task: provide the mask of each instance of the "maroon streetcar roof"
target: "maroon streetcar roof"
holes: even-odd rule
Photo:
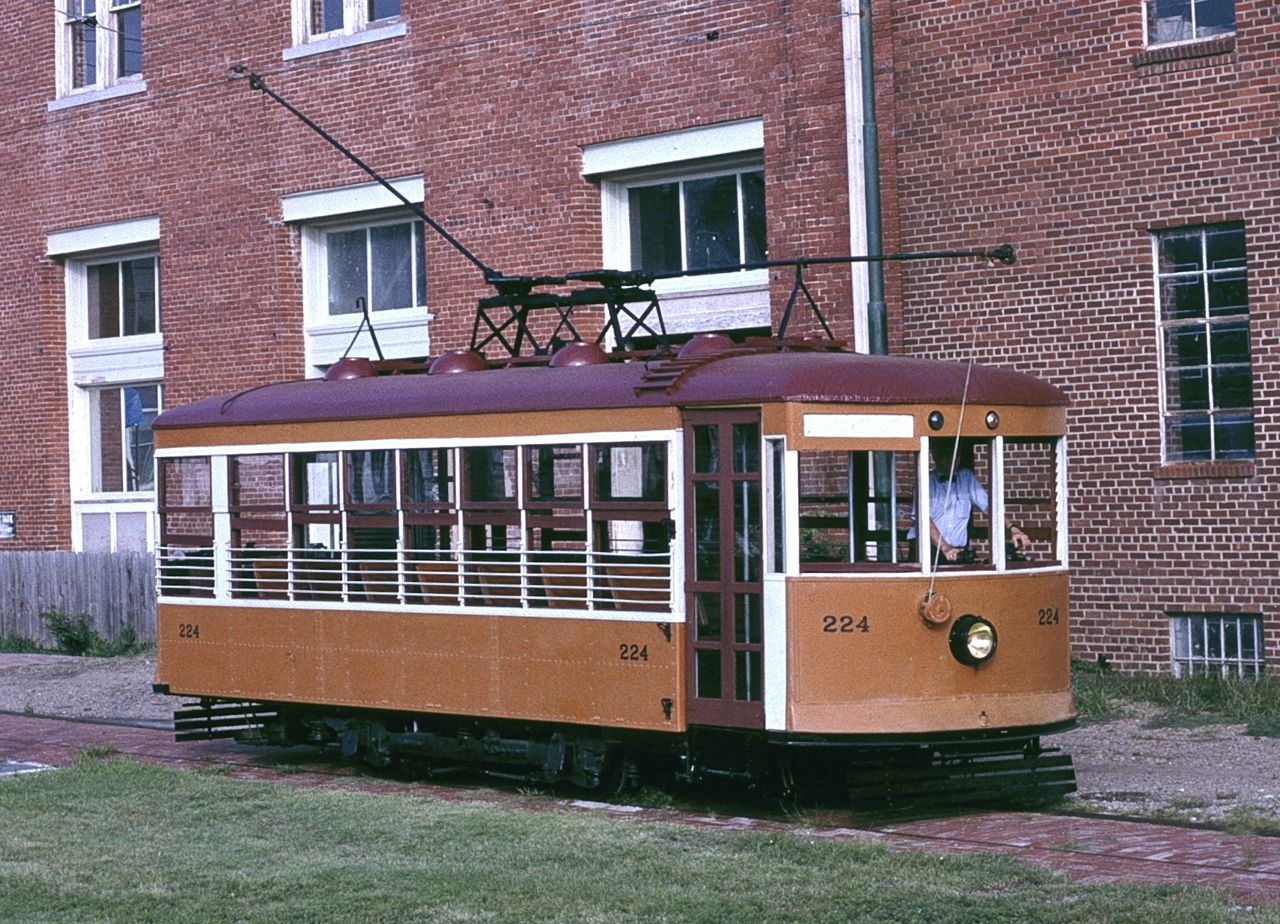
[[[767,403],[785,401],[888,404],[959,404],[969,368],[964,364],[895,356],[873,356],[843,352],[783,352],[728,353],[685,368],[667,387],[645,387],[647,375],[661,365],[635,362],[563,367],[521,366],[448,374],[387,375],[349,380],[308,380],[265,386],[226,396],[202,400],[164,412],[153,422],[156,429],[558,410]],[[973,365],[967,399],[974,404],[1026,406],[1064,406],[1069,402],[1057,388],[1027,375],[1007,369]]]

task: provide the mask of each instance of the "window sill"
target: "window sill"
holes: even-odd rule
[[[1253,477],[1256,472],[1254,460],[1236,460],[1234,461],[1194,461],[1166,463],[1155,468],[1152,473],[1152,477],[1157,480],[1180,480],[1241,479]]]
[[[284,49],[282,53],[282,59],[288,61],[356,46],[400,37],[407,33],[407,25],[403,22],[393,22],[383,25],[375,25],[355,33],[334,35],[317,38],[300,45]]]
[[[137,79],[101,88],[76,91],[66,96],[48,102],[47,107],[49,112],[57,111],[147,92],[146,80]]]
[[[1142,66],[1194,59],[1222,56],[1235,52],[1235,35],[1227,35],[1176,44],[1150,47],[1134,55],[1131,62],[1136,66]]]

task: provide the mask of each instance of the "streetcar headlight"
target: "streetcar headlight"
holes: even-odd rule
[[[953,656],[963,664],[976,666],[988,660],[994,655],[997,644],[997,636],[994,626],[986,620],[973,615],[964,615],[954,624],[950,634],[950,646]]]

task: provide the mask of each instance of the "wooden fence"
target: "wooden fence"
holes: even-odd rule
[[[149,553],[0,552],[0,636],[20,636],[54,647],[54,639],[38,615],[51,609],[68,616],[88,614],[95,631],[105,639],[114,641],[122,628],[130,627],[140,641],[153,641],[155,636],[154,557]]]

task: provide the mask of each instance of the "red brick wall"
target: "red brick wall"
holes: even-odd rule
[[[11,70],[0,95],[0,316],[6,414],[0,422],[0,508],[18,510],[19,548],[61,548],[70,545],[65,314],[61,266],[44,256],[47,233],[98,223],[159,215],[166,405],[303,374],[302,306],[298,232],[281,223],[281,195],[367,181],[361,173],[291,116],[227,72],[230,64],[246,65],[386,176],[424,175],[426,210],[491,266],[512,274],[594,269],[601,264],[600,189],[580,176],[582,145],[744,118],[764,119],[769,236],[774,256],[845,253],[848,246],[840,27],[835,3],[750,3],[679,10],[645,3],[404,4],[407,36],[283,62],[291,37],[288,4],[235,1],[220,10],[215,28],[184,2],[157,3],[144,8],[144,94],[48,112],[54,81],[54,5],[9,4],[0,15],[0,47]],[[431,353],[468,344],[475,300],[489,293],[478,271],[436,237],[427,237]],[[849,334],[848,270],[815,273],[814,293],[834,310],[840,334]],[[790,279],[779,278],[774,300],[785,299]]]
[[[1237,35],[1231,50],[1163,63],[1144,63],[1140,2],[914,0],[876,3],[882,86],[892,81],[893,96],[883,110],[897,155],[892,247],[917,250],[1008,240],[1017,244],[1019,263],[1008,269],[948,264],[903,266],[893,274],[897,341],[910,353],[1015,366],[1053,381],[1071,396],[1073,635],[1079,657],[1105,656],[1117,669],[1166,669],[1170,659],[1166,611],[1264,613],[1268,660],[1280,659],[1280,619],[1275,608],[1280,482],[1276,462],[1277,264],[1280,161],[1275,129],[1280,8],[1264,0],[1237,0]],[[1244,220],[1247,234],[1257,457],[1253,466],[1196,465],[1161,471],[1156,316],[1150,231],[1160,228]]]

